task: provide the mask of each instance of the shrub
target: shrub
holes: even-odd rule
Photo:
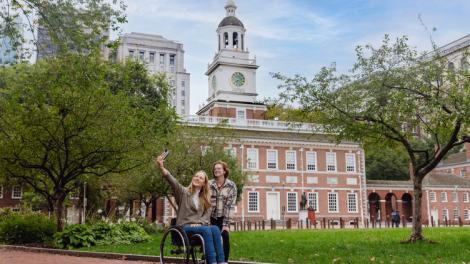
[[[102,245],[128,244],[149,241],[150,237],[139,224],[131,222],[124,222],[119,224],[115,224],[104,222],[96,222],[98,223],[83,225],[71,225],[65,228],[63,232],[56,234],[56,245],[61,248],[69,248],[89,247],[97,244]]]
[[[74,224],[76,225],[71,225],[66,227],[63,232],[60,232],[55,235],[55,242],[57,247],[63,248],[67,248],[69,249],[83,247],[89,247],[95,244],[95,237],[90,226],[86,225]]]
[[[0,241],[9,244],[24,244],[49,243],[53,241],[53,237],[56,230],[56,225],[54,221],[39,213],[34,213],[30,212],[25,214],[5,211],[0,215]]]

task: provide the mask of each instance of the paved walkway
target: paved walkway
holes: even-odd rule
[[[6,249],[0,249],[0,264],[66,264],[122,264],[153,264],[157,262],[134,261],[114,260],[96,258],[84,257],[79,257],[42,253],[38,253],[19,251],[12,250]]]

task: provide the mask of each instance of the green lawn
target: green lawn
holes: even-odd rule
[[[277,263],[470,263],[470,228],[444,228],[424,229],[424,235],[428,238],[438,242],[438,244],[421,243],[413,244],[400,244],[400,241],[405,240],[410,233],[410,229],[388,229],[348,230],[318,230],[264,231],[235,232],[231,233],[231,259]],[[150,255],[158,255],[161,235],[152,236],[152,241],[147,243],[116,246],[101,246],[83,249],[93,251],[131,253]]]

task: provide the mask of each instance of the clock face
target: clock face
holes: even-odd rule
[[[231,80],[232,82],[236,87],[240,87],[244,85],[245,83],[245,77],[242,73],[238,72],[236,72],[232,75]]]

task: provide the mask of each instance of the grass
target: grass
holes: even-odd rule
[[[400,241],[407,239],[410,233],[410,229],[378,229],[356,230],[295,230],[232,232],[231,237],[231,260],[239,260],[278,263],[470,263],[470,228],[432,228],[424,229],[424,236],[439,243],[435,244],[421,242],[414,244],[401,244]],[[109,246],[100,246],[83,249],[89,251],[110,252],[131,253],[149,255],[159,255],[159,246],[161,234],[153,235],[150,242],[140,244]]]

